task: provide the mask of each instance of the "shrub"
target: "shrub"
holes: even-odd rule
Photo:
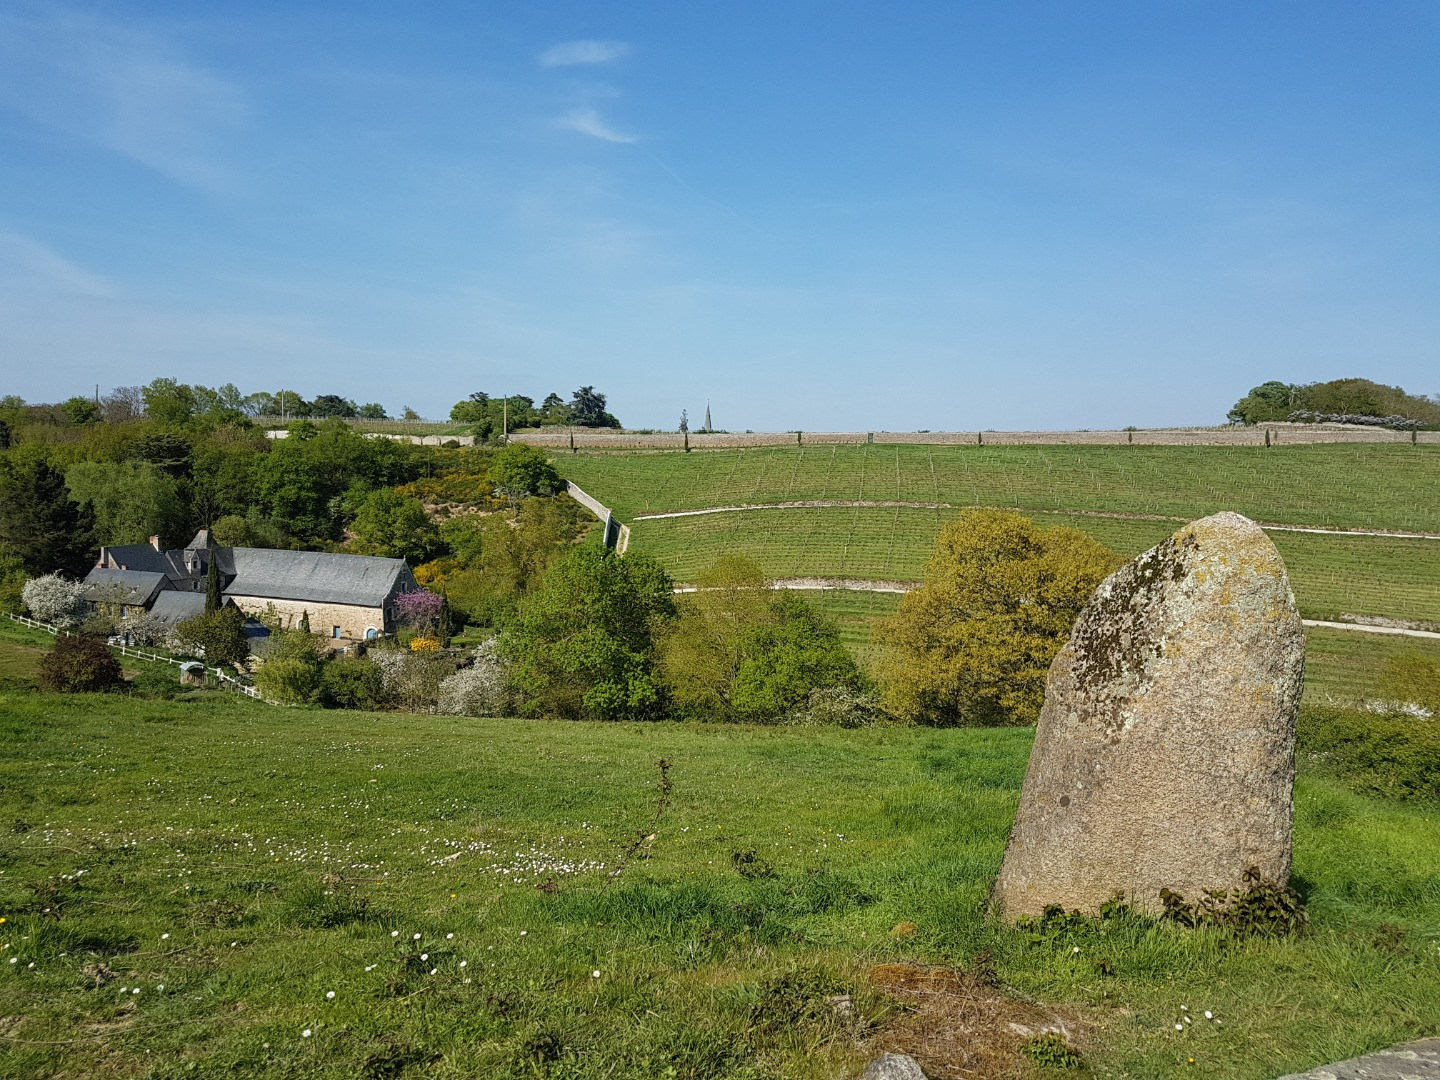
[[[1049,666],[1072,630],[1076,618],[1101,581],[1124,560],[1078,529],[1040,527],[1012,511],[970,510],[940,531],[924,585],[903,597],[893,618],[877,621],[877,637],[883,649],[880,669],[889,709],[903,718],[931,724],[1031,724],[1039,717]]]
[[[1298,752],[1322,770],[1335,774],[1360,793],[1403,799],[1440,799],[1440,724],[1399,713],[1389,715],[1330,708],[1307,707],[1302,710],[1298,726]]]
[[[256,687],[266,699],[287,704],[304,704],[312,702],[318,697],[321,679],[322,653],[319,639],[298,629],[273,632],[260,648],[263,663],[256,674]]]
[[[58,574],[49,574],[26,581],[21,590],[21,599],[32,617],[40,621],[63,628],[77,626],[89,616],[92,608],[83,598],[85,587],[81,582],[71,581]]]
[[[318,698],[327,708],[338,708],[371,710],[381,707],[385,698],[383,675],[380,668],[370,659],[361,657],[345,657],[332,660],[322,667]]]
[[[256,673],[255,684],[263,698],[270,701],[294,705],[311,703],[316,697],[320,682],[320,669],[301,660],[293,658],[283,657],[267,660]]]
[[[739,719],[774,722],[806,706],[814,692],[828,688],[844,693],[859,692],[865,679],[840,641],[838,629],[795,592],[774,591],[757,562],[742,556],[722,556],[695,579],[699,590],[676,599],[677,618],[668,621],[659,637],[659,667],[671,699],[680,709],[707,719]]]
[[[503,662],[499,657],[495,639],[491,638],[476,649],[473,663],[441,681],[438,687],[437,711],[446,714],[473,716],[503,716],[508,706],[509,677]]]
[[[799,725],[822,725],[855,728],[879,725],[888,722],[889,718],[880,706],[879,700],[873,693],[853,690],[844,686],[825,686],[812,689],[804,706],[793,711],[787,719],[788,723]]]
[[[441,683],[455,672],[455,663],[443,653],[408,652],[390,648],[376,648],[368,654],[369,659],[380,669],[385,695],[398,707],[410,712],[431,712],[435,710],[439,697]]]
[[[71,693],[106,692],[122,689],[125,685],[122,669],[109,647],[102,641],[91,637],[71,636],[59,636],[53,647],[39,662],[39,684],[48,691]]]

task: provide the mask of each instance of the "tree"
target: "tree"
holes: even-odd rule
[[[509,443],[496,455],[489,468],[489,478],[497,493],[513,498],[528,496],[551,496],[564,489],[564,484],[553,464],[542,450],[524,443]]]
[[[244,633],[245,616],[235,605],[231,604],[181,622],[175,632],[181,642],[212,665],[229,664],[237,667],[249,657],[249,645]]]
[[[10,448],[12,444],[12,434],[9,424],[0,418],[0,450],[6,450]]]
[[[1295,407],[1295,396],[1298,388],[1279,381],[1270,381],[1255,387],[1226,414],[1230,422],[1251,425],[1264,422],[1286,421]]]
[[[122,669],[111,650],[103,641],[91,637],[63,635],[57,638],[51,650],[41,658],[39,666],[39,683],[46,691],[66,693],[85,693],[108,692],[123,689],[125,682]]]
[[[427,561],[440,551],[442,546],[438,529],[418,499],[402,495],[390,488],[383,488],[370,493],[361,506],[351,526],[355,548],[359,553],[406,559],[412,566]]]
[[[379,403],[367,403],[360,406],[357,411],[357,415],[361,418],[368,419],[388,419],[384,406]]]
[[[146,417],[156,423],[168,427],[182,426],[190,421],[196,413],[197,403],[193,388],[172,378],[158,378],[141,389]]]
[[[327,418],[331,417],[352,418],[357,415],[357,406],[353,401],[334,394],[323,394],[316,397],[310,407],[310,415],[319,418]]]
[[[689,429],[688,415],[688,411],[682,408],[682,413],[680,419],[678,429],[679,433],[688,433]]]
[[[0,473],[0,547],[8,551],[29,574],[37,576],[56,570],[76,577],[84,575],[94,563],[94,513],[90,507],[77,504],[70,495],[63,475],[42,459],[13,464]]]
[[[206,557],[207,564],[206,579],[206,595],[204,613],[208,615],[220,610],[223,603],[218,561],[216,549],[211,545],[207,550]]]
[[[512,676],[525,713],[596,719],[644,718],[658,715],[663,705],[661,689],[653,669],[654,635],[657,626],[675,614],[671,579],[656,560],[641,554],[621,559],[605,548],[587,547],[574,550],[554,564],[537,590],[522,602],[516,621],[500,635],[500,655],[512,665]]]
[[[552,392],[545,397],[540,407],[540,424],[545,425],[563,425],[570,422],[570,409],[558,393]]]
[[[582,386],[574,392],[569,408],[570,422],[578,426],[617,428],[621,426],[618,420],[606,411],[606,396],[596,392],[593,386]]]
[[[90,615],[90,604],[84,599],[85,587],[81,582],[69,580],[57,574],[48,574],[25,582],[21,590],[21,601],[32,617],[44,623],[63,628],[77,626]]]
[[[922,586],[903,597],[894,618],[877,621],[877,637],[882,648],[880,668],[890,710],[901,717],[925,723],[981,725],[1033,723],[1038,717],[1049,667],[1098,584],[1123,560],[1081,531],[1065,528],[1041,528],[1012,511],[970,510],[941,530]]]
[[[266,699],[286,704],[306,704],[315,700],[320,690],[323,660],[319,641],[307,633],[297,630],[283,630],[272,633],[259,648],[263,661],[256,674],[256,687]]]
[[[187,529],[189,514],[181,482],[152,463],[131,461],[114,462],[84,461],[70,466],[66,473],[66,484],[73,499],[82,505],[89,504],[94,510],[96,538],[104,545],[142,543],[152,535],[175,538]]]
[[[73,425],[83,425],[97,422],[101,416],[101,410],[98,402],[86,397],[76,396],[68,399],[61,405],[61,410],[69,423]]]

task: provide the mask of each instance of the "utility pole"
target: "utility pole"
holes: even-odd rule
[[[502,440],[508,439],[508,396],[502,400]]]

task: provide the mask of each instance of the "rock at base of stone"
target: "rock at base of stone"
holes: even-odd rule
[[[926,1075],[914,1058],[904,1054],[884,1053],[870,1062],[863,1075],[862,1080],[927,1080]]]
[[[1097,589],[1049,671],[1046,692],[1018,812],[992,898],[1007,917],[1041,914],[1050,904],[1091,914],[1118,897],[1144,913],[1160,914],[1162,888],[1194,901],[1207,891],[1237,889],[1250,866],[1283,885],[1290,872],[1295,726],[1304,674],[1304,633],[1282,560],[1263,530],[1239,514],[1223,513],[1192,523],[1116,572]]]
[[[1419,1080],[1440,1077],[1440,1038],[1430,1038],[1400,1045],[1357,1058],[1321,1067],[1306,1073],[1289,1075],[1279,1080]]]

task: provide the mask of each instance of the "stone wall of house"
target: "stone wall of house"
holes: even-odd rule
[[[308,613],[311,633],[328,638],[334,637],[334,626],[340,626],[340,638],[346,640],[364,640],[368,628],[373,628],[380,634],[386,629],[383,608],[242,596],[226,594],[244,613],[263,618],[270,610],[280,619],[282,628],[293,629],[298,627],[303,616]]]

